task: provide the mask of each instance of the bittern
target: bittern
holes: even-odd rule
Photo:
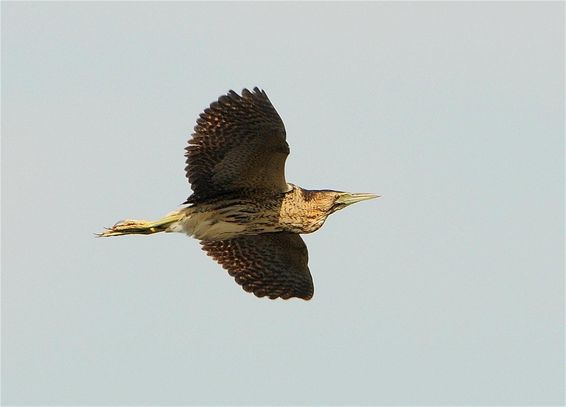
[[[194,193],[182,204],[186,206],[156,221],[134,220],[121,221],[97,235],[103,237],[133,234],[151,234],[159,232],[181,232],[199,239],[204,251],[226,269],[245,290],[259,297],[280,298],[286,299],[296,297],[308,300],[314,295],[313,281],[308,266],[308,250],[300,234],[314,232],[322,226],[329,215],[354,203],[378,197],[369,193],[352,193],[330,190],[306,190],[285,181],[284,167],[289,151],[284,124],[264,91],[256,88],[251,92],[245,88],[240,95],[232,90],[222,96],[201,114],[186,148],[186,175]]]

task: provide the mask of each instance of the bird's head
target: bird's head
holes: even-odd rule
[[[379,195],[368,193],[351,193],[339,191],[332,191],[333,195],[333,200],[331,208],[329,213],[333,213],[344,208],[353,204],[359,202],[380,197]]]
[[[367,193],[353,193],[331,190],[306,190],[298,188],[302,202],[298,206],[303,209],[298,211],[300,220],[303,225],[304,233],[309,233],[317,230],[323,225],[328,216],[335,212],[360,201],[367,200],[380,197],[378,195]],[[297,204],[291,203],[289,207],[293,208]],[[292,208],[289,212],[293,212]]]
[[[359,202],[366,200],[377,198],[380,196],[369,193],[350,193],[341,191],[329,190],[316,190],[314,191],[302,190],[304,200],[314,203],[314,207],[326,216],[353,204]]]

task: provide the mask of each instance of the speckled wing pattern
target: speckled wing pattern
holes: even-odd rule
[[[284,165],[289,152],[284,125],[280,117],[268,98],[265,92],[255,87],[253,92],[243,89],[241,96],[231,90],[209,106],[199,117],[192,136],[186,149],[186,174],[194,193],[185,203],[192,203],[229,193],[241,191],[255,191],[264,190],[282,192],[288,190],[284,174]]]
[[[202,241],[201,244],[203,249],[234,277],[236,282],[242,286],[245,291],[254,293],[257,297],[281,298],[285,299],[296,297],[308,300],[312,297],[314,291],[312,277],[308,268],[308,253],[307,248],[300,235],[285,232],[249,235],[222,241]]]

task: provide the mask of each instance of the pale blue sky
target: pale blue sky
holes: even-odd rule
[[[22,404],[549,404],[564,403],[564,3],[213,3],[2,3],[2,404]],[[379,200],[364,202],[333,215],[319,232],[306,236],[316,294],[311,302],[259,300],[241,290],[222,268],[201,252],[197,241],[177,234],[95,240],[92,234],[124,217],[153,218],[175,209],[190,193],[184,174],[183,150],[199,113],[223,92],[256,86],[265,89],[285,122],[292,153],[287,162],[287,180],[306,188],[327,188],[384,195]]]

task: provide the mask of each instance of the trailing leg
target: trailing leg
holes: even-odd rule
[[[172,225],[184,218],[187,215],[181,211],[173,212],[163,218],[156,221],[136,220],[125,220],[117,222],[116,224],[102,232],[95,234],[99,237],[105,237],[118,236],[132,234],[152,234],[162,232],[167,232]]]

